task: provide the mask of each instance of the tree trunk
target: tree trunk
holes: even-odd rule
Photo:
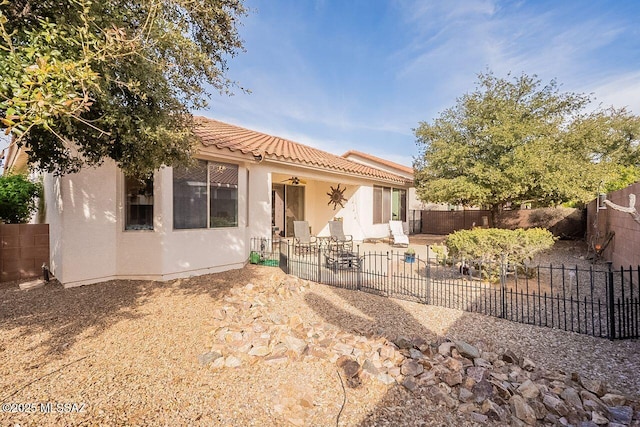
[[[492,222],[491,226],[494,228],[500,228],[501,222],[501,221],[502,203],[498,204],[491,205],[491,218]]]

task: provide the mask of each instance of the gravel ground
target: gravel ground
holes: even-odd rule
[[[409,393],[400,386],[390,387],[374,382],[344,392],[335,365],[324,360],[306,359],[284,365],[248,364],[239,368],[215,370],[199,365],[198,356],[209,350],[215,322],[211,313],[222,305],[232,289],[251,283],[287,280],[278,268],[248,266],[241,270],[164,283],[136,281],[115,281],[68,290],[53,282],[40,289],[21,291],[14,282],[0,285],[0,403],[24,404],[12,408],[33,413],[0,413],[0,425],[333,425],[339,415],[339,425],[461,425],[468,422],[457,413],[434,405],[424,396]],[[381,335],[393,340],[399,335],[417,335],[429,340],[462,339],[484,350],[500,352],[509,349],[530,358],[540,367],[571,372],[602,380],[636,400],[640,395],[640,342],[636,340],[614,342],[546,328],[522,325],[484,316],[391,299],[310,283],[307,291],[283,300],[269,299],[267,307],[278,315],[297,313],[305,323],[326,322],[352,334]],[[307,394],[313,406],[312,417],[304,420],[289,420],[278,410],[288,399]],[[51,402],[54,413],[42,414],[40,404]],[[55,403],[76,403],[65,407]],[[59,413],[55,410],[83,412]]]

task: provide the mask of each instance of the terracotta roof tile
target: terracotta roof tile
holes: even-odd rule
[[[215,147],[219,149],[227,149],[233,152],[238,151],[244,154],[261,155],[266,160],[277,160],[300,164],[323,170],[327,170],[394,182],[401,184],[410,184],[411,182],[405,178],[379,169],[364,165],[318,149],[282,138],[247,129],[204,117],[194,117],[197,125],[195,132],[205,147]]]
[[[365,153],[355,150],[350,150],[342,155],[343,158],[347,158],[351,155],[354,155],[362,157],[372,161],[377,162],[396,169],[409,174],[414,174],[414,168],[403,165],[384,159]]]

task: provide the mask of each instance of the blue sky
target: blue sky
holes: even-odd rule
[[[556,77],[562,91],[590,93],[604,106],[628,107],[635,115],[640,113],[640,1],[599,1],[595,0],[529,1],[455,0],[451,1],[371,0],[245,0],[250,11],[239,30],[247,51],[229,60],[228,76],[250,90],[250,95],[238,91],[231,97],[214,94],[207,110],[199,114],[287,138],[338,154],[353,148],[410,166],[418,152],[413,131],[421,121],[431,122],[445,109],[454,105],[457,97],[474,90],[477,74],[490,68],[497,76],[535,74],[545,83]]]

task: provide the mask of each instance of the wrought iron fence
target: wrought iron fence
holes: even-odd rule
[[[250,244],[250,254],[249,259],[250,263],[255,264],[271,266],[279,266],[280,262],[280,246],[279,248],[280,241],[264,238],[252,238]]]
[[[587,268],[560,266],[531,266],[448,258],[427,251],[426,258],[406,256],[403,251],[364,252],[357,245],[350,251],[327,243],[318,247],[296,247],[293,242],[283,240],[274,244],[268,240],[268,247],[279,248],[279,265],[285,272],[307,280],[339,287],[498,317],[521,323],[554,328],[610,339],[640,338],[640,267],[615,270],[609,266],[597,265]]]

